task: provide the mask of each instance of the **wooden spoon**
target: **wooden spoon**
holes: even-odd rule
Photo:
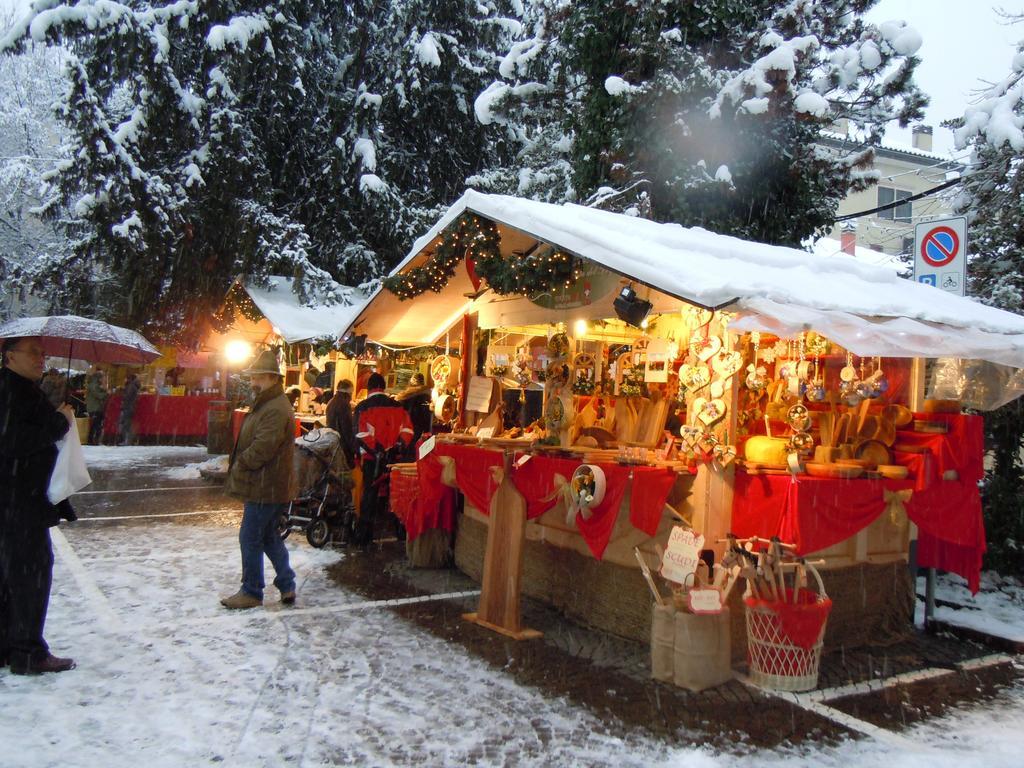
[[[831,412],[821,412],[818,417],[821,445],[825,447],[831,447],[833,443],[835,421],[834,418],[835,414]]]

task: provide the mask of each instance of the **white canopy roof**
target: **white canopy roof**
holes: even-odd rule
[[[343,303],[310,307],[300,304],[298,295],[293,291],[293,278],[276,276],[270,276],[266,286],[259,286],[247,281],[242,285],[258,308],[286,342],[291,343],[322,337],[340,337],[367,304],[367,297],[358,289],[336,284],[335,294],[343,297]]]
[[[504,254],[521,250],[535,240],[551,244],[669,296],[703,306],[740,312],[741,317],[731,328],[791,332],[812,326],[860,355],[973,357],[1024,368],[1024,318],[941,290],[898,277],[891,268],[872,266],[843,255],[821,257],[796,249],[750,242],[696,228],[660,223],[571,204],[559,205],[467,191],[421,239],[391,274],[402,271],[428,249],[443,229],[468,210],[499,224]],[[439,334],[465,310],[511,299],[488,293],[472,302],[464,295],[473,288],[460,272],[442,292],[403,302],[379,288],[355,323],[361,331],[380,341],[427,342],[426,333]]]

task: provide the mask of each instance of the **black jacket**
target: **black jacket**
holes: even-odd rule
[[[76,517],[68,501],[53,506],[47,498],[47,490],[57,455],[56,443],[69,430],[69,422],[52,405],[37,384],[3,367],[0,371],[0,526],[40,523],[48,527],[56,525],[61,518],[72,520]]]
[[[341,440],[341,446],[349,467],[354,467],[357,445],[353,428],[353,419],[350,395],[344,396],[336,392],[329,402],[326,409],[327,427],[335,430],[339,433]]]

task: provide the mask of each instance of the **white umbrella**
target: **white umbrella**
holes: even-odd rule
[[[44,353],[68,359],[72,357],[92,362],[143,365],[160,357],[161,353],[139,333],[101,321],[72,315],[20,318],[0,325],[0,339],[23,337],[40,337]]]

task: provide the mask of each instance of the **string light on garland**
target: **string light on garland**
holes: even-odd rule
[[[477,275],[487,281],[488,286],[499,295],[519,294],[528,295],[548,293],[563,286],[568,287],[583,275],[581,263],[576,257],[553,248],[545,248],[528,255],[514,255],[506,259],[500,252],[500,235],[495,223],[472,214],[465,214],[441,233],[439,243],[423,265],[385,279],[384,286],[403,301],[429,291],[440,292],[455,274],[457,268],[464,258],[471,260]]]
[[[224,332],[234,324],[236,317],[240,315],[251,322],[256,323],[260,322],[264,317],[246,290],[236,283],[235,283],[228,292],[221,307],[211,314],[211,325],[219,332]]]

